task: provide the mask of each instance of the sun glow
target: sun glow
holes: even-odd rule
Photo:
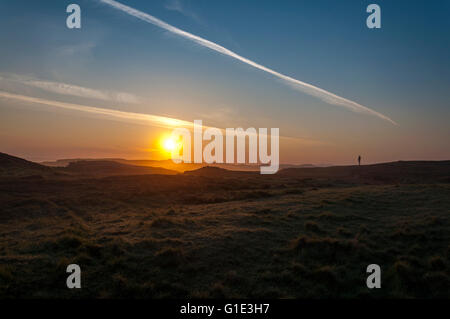
[[[176,152],[181,146],[181,143],[172,137],[165,137],[161,139],[160,145],[162,150],[168,153]]]
[[[176,143],[174,139],[168,138],[164,140],[163,146],[165,150],[170,152],[175,150],[176,148]]]

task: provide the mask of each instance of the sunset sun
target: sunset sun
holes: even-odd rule
[[[176,150],[178,147],[178,142],[173,138],[170,137],[168,138],[163,139],[162,143],[162,147],[164,151],[168,152],[172,152]]]

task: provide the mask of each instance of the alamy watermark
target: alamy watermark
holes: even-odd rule
[[[172,139],[177,141],[176,146],[171,152],[172,160],[176,163],[202,163],[211,164],[215,163],[240,164],[248,163],[253,164],[260,164],[260,170],[261,174],[275,174],[279,168],[279,128],[271,128],[269,136],[267,128],[249,128],[245,130],[241,128],[227,128],[225,131],[217,128],[207,128],[203,130],[202,120],[195,120],[192,131],[186,128],[177,128],[172,131]],[[191,132],[193,131],[193,139]]]
[[[71,13],[69,14],[66,20],[66,24],[67,28],[72,29],[80,29],[81,27],[81,9],[79,5],[77,4],[69,4],[66,9],[66,13]]]
[[[66,20],[66,24],[67,28],[72,29],[81,29],[81,7],[77,4],[69,4],[66,9],[66,13],[69,13]],[[377,4],[371,4],[366,7],[366,12],[371,14],[366,18],[366,24],[369,29],[381,29],[381,7]]]
[[[366,20],[366,24],[369,29],[380,29],[381,27],[381,9],[379,5],[377,4],[369,4],[366,10],[367,13],[371,13],[367,18]]]
[[[79,265],[75,264],[71,264],[67,266],[66,271],[66,272],[71,274],[67,277],[66,282],[67,288],[71,289],[76,288],[80,289],[81,287],[81,269]]]
[[[370,275],[367,277],[366,284],[369,289],[377,288],[381,288],[381,267],[377,264],[371,264],[369,265],[368,265],[366,270]]]

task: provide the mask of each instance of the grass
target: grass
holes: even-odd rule
[[[258,177],[220,179],[197,176],[134,176],[70,181],[46,180],[37,181],[17,180],[12,188],[9,182],[0,183],[0,298],[261,298],[450,298],[450,185],[446,183],[367,185],[311,179],[306,180],[277,177],[262,184]],[[80,264],[82,271],[82,290],[66,289],[66,266],[71,263]],[[366,266],[374,262],[382,267],[382,289],[370,290],[366,287]]]

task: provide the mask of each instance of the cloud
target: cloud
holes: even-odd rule
[[[203,23],[198,15],[191,10],[187,9],[180,0],[170,0],[166,3],[165,7],[167,10],[174,11],[181,13],[181,14],[194,20],[198,23]]]
[[[123,103],[139,103],[139,99],[133,95],[128,93],[120,92],[102,91],[69,84],[57,82],[44,81],[36,80],[30,80],[22,83],[27,85],[36,87],[50,92],[59,94],[64,95],[68,95],[80,97],[97,99],[107,101],[113,101]]]
[[[0,99],[12,100],[22,102],[46,106],[54,107],[71,111],[83,112],[102,117],[103,119],[112,120],[117,120],[123,122],[134,124],[154,126],[167,129],[182,128],[193,129],[193,122],[162,116],[122,111],[96,107],[70,103],[39,98],[16,94],[3,91],[0,91]],[[307,139],[303,138],[295,137],[280,136],[281,139],[288,139],[303,143],[304,144],[324,144],[320,141]],[[203,126],[204,129],[215,128],[207,126]],[[223,132],[226,131],[222,128],[218,128]]]
[[[13,75],[6,79],[0,77],[0,81],[4,80],[38,88],[56,94],[73,96],[92,99],[122,103],[135,104],[139,103],[139,98],[131,94],[123,92],[105,91],[88,88],[75,85],[58,82],[47,81],[19,75]]]
[[[159,127],[167,128],[180,127],[185,127],[189,128],[192,127],[192,123],[190,122],[167,117],[146,114],[121,111],[115,110],[82,105],[57,101],[38,98],[22,95],[14,94],[2,91],[0,91],[0,98],[14,100],[29,103],[42,105],[60,108],[68,110],[83,112],[102,116],[103,118],[120,120],[126,122],[137,124],[153,125]]]
[[[57,53],[64,55],[73,56],[83,54],[91,54],[92,50],[96,47],[96,44],[92,42],[88,42],[88,43],[75,44],[71,45],[65,45],[57,49]]]
[[[392,119],[368,107],[339,96],[315,86],[280,73],[246,58],[241,56],[234,52],[218,44],[195,35],[180,29],[146,13],[125,5],[113,0],[100,0],[101,2],[109,5],[112,7],[144,21],[159,27],[172,33],[194,42],[200,45],[235,59],[262,71],[266,72],[282,80],[290,86],[295,89],[314,96],[330,104],[343,107],[355,112],[363,113],[378,117],[391,123],[397,125]]]

